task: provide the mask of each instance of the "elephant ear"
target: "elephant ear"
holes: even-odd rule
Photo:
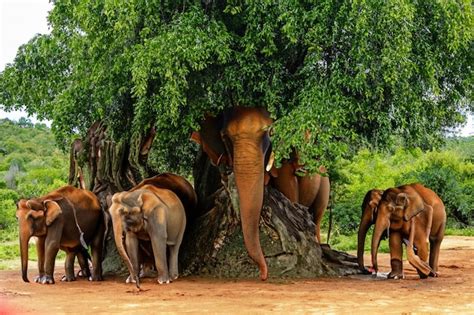
[[[404,210],[403,219],[408,222],[409,220],[421,212],[425,210],[424,203],[422,199],[419,195],[409,197],[409,195],[405,193],[399,193],[396,198],[396,205],[398,206],[402,206]]]
[[[31,217],[34,219],[37,219],[44,216],[44,211],[40,210],[29,210],[26,215],[25,218],[28,219]]]
[[[404,208],[408,206],[409,206],[409,202],[408,195],[405,193],[400,193],[396,195],[395,203],[396,205]]]
[[[112,198],[112,203],[121,203],[123,194],[122,192],[117,192],[119,193],[115,193]]]
[[[44,206],[46,214],[46,226],[50,226],[62,212],[61,208],[57,202],[53,200],[45,200],[44,202]]]
[[[44,209],[44,205],[43,203],[33,199],[26,201],[26,206],[31,209],[34,210],[42,210]]]
[[[142,211],[145,215],[149,215],[150,211],[154,208],[156,207],[157,203],[156,197],[153,193],[143,192],[138,198],[138,204]]]

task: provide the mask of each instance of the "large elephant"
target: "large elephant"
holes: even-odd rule
[[[268,130],[272,123],[269,113],[264,108],[253,108],[235,107],[216,117],[208,117],[202,122],[200,131],[193,133],[192,139],[201,144],[203,149],[208,155],[214,166],[224,163],[233,168],[239,199],[243,235],[245,245],[249,255],[258,265],[261,279],[266,280],[268,276],[267,264],[260,244],[259,233],[259,224],[261,209],[263,204],[264,184],[265,157],[270,147],[270,140]]]
[[[403,253],[402,242],[407,243],[407,254],[409,262],[416,268],[421,278],[431,275],[436,276],[440,247],[444,234],[446,219],[445,206],[436,193],[420,184],[416,183],[388,189],[384,192],[378,206],[377,217],[373,234],[371,251],[373,268],[377,272],[377,252],[383,230],[389,230],[389,242],[391,261],[391,271],[387,277],[397,279],[403,277],[403,268],[402,257]],[[429,255],[429,267],[426,263],[428,259],[428,240],[430,244]],[[418,256],[413,254],[416,247]]]
[[[175,193],[170,190],[160,188],[150,185],[144,185],[139,189],[129,192],[123,192],[114,194],[109,212],[113,221],[114,236],[116,247],[126,264],[132,277],[135,281],[138,288],[140,288],[138,275],[139,267],[138,253],[139,249],[139,240],[150,240],[152,246],[159,283],[168,283],[178,277],[178,255],[186,224],[186,217],[184,207],[182,203]],[[123,244],[123,236],[125,232],[126,251]],[[169,264],[167,258],[167,245],[169,249]]]
[[[75,255],[82,252],[83,243],[91,245],[93,270],[92,280],[97,281],[102,280],[102,251],[104,232],[104,222],[103,215],[99,201],[92,192],[70,186],[66,186],[51,192],[44,196],[28,200],[23,199],[18,202],[16,214],[19,224],[19,229],[22,271],[22,277],[25,282],[29,282],[27,275],[28,257],[28,242],[33,235],[37,237],[38,264],[39,274],[35,281],[45,284],[51,284],[55,282],[53,276],[56,256],[59,248],[67,252],[66,267],[66,280],[74,280],[73,264]],[[87,259],[79,257],[83,270]]]
[[[289,160],[284,160],[280,168],[273,166],[269,172],[270,176],[270,184],[285,195],[289,200],[303,205],[307,207],[312,215],[316,228],[315,233],[318,243],[321,243],[320,226],[324,212],[328,205],[330,192],[330,182],[328,176],[322,176],[318,174],[310,175],[298,175],[299,171],[304,173],[303,165],[299,165],[299,158],[294,151]],[[326,173],[325,167],[320,167],[320,173]]]
[[[364,263],[364,251],[366,236],[368,229],[376,222],[377,214],[377,208],[383,194],[383,190],[376,189],[372,189],[366,193],[362,205],[362,212],[358,232],[357,259],[360,270],[364,273],[368,274],[371,272],[365,268]]]

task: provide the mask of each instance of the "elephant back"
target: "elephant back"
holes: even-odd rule
[[[151,185],[156,187],[170,190],[176,194],[181,201],[185,209],[186,215],[189,221],[194,220],[196,217],[197,196],[193,187],[184,177],[175,174],[169,173],[163,173],[153,177],[145,179],[140,183],[136,186],[131,189],[130,191],[138,190],[139,189],[146,185]]]

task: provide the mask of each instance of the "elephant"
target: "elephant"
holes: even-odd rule
[[[289,160],[283,160],[280,168],[277,168],[273,165],[269,172],[270,178],[269,183],[286,196],[289,200],[303,205],[307,207],[312,215],[316,227],[315,234],[318,243],[321,243],[320,228],[322,218],[329,201],[330,187],[329,177],[318,174],[310,175],[306,175],[302,165],[298,164],[298,156],[294,150]],[[325,167],[319,167],[322,174],[326,173]],[[302,176],[298,175],[298,172],[303,172]]]
[[[388,230],[391,261],[391,271],[388,276],[389,280],[403,278],[403,269],[402,256],[403,252],[402,243],[406,242],[408,260],[416,269],[421,278],[425,278],[429,275],[437,277],[438,262],[441,243],[443,239],[446,222],[446,215],[444,203],[435,192],[419,183],[415,183],[385,190],[378,205],[377,216],[372,241],[371,255],[373,267],[376,273],[378,268],[377,261],[377,252],[383,230]],[[428,258],[428,240],[430,244],[429,255],[429,265],[427,264]],[[413,253],[416,246],[418,257]]]
[[[366,235],[369,228],[375,223],[377,216],[377,208],[383,194],[383,190],[376,189],[372,189],[367,192],[364,198],[362,205],[362,213],[358,231],[357,258],[359,268],[363,273],[368,274],[372,273],[364,267],[364,251]]]
[[[66,280],[74,280],[73,264],[75,255],[78,254],[82,270],[87,261],[84,254],[85,249],[79,249],[83,246],[90,244],[92,251],[93,272],[91,280],[96,281],[102,280],[102,250],[105,226],[102,210],[98,199],[92,192],[76,188],[72,186],[64,186],[41,197],[27,200],[23,199],[18,202],[16,213],[18,219],[21,256],[22,277],[25,282],[29,282],[27,275],[28,257],[28,240],[33,236],[37,237],[36,245],[38,254],[38,263],[39,275],[34,281],[44,284],[54,284],[53,276],[56,256],[59,249],[65,250],[67,254],[66,263]]]
[[[135,280],[137,288],[141,289],[138,274],[139,266],[138,254],[139,250],[139,240],[147,240],[151,241],[159,283],[168,283],[178,278],[178,255],[186,224],[186,217],[184,207],[181,201],[173,191],[156,187],[152,185],[144,185],[139,189],[132,191],[116,193],[112,198],[112,204],[109,209],[113,225],[115,243],[119,253],[127,265],[131,278]],[[167,259],[167,245],[169,249],[169,263]],[[125,241],[126,251],[123,242],[123,236],[125,232]]]
[[[258,265],[261,280],[266,280],[268,276],[268,267],[261,246],[259,236],[259,225],[261,210],[263,205],[265,160],[270,149],[269,128],[273,122],[268,112],[262,108],[233,107],[216,117],[207,116],[200,126],[200,130],[193,132],[191,139],[202,145],[203,151],[207,153],[212,164],[217,166],[223,164],[233,168],[239,198],[241,221],[245,246],[250,257]]]

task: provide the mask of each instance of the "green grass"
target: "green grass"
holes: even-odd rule
[[[331,247],[337,250],[348,252],[349,251],[357,251],[357,235],[355,232],[354,234],[346,235],[341,234],[337,235],[331,235],[329,243]],[[457,228],[447,228],[444,235],[461,236],[474,236],[474,227],[468,227],[463,229]],[[382,240],[379,248],[379,252],[384,253],[389,253],[389,249],[387,240]],[[366,239],[365,248],[365,252],[370,251],[370,245],[372,234],[368,232]],[[325,241],[325,236],[328,234],[325,232],[321,232],[323,244]]]
[[[331,236],[330,240],[330,244],[331,248],[342,251],[346,252],[351,251],[357,251],[357,234],[354,234],[348,235],[344,235],[340,234],[340,235]],[[379,252],[384,253],[389,253],[389,249],[387,240],[382,240],[379,248]],[[370,251],[370,244],[372,236],[371,234],[367,234],[365,246],[365,252]]]
[[[459,229],[461,228],[447,228],[445,231],[445,235],[467,236],[474,236],[474,227],[466,227],[466,228]]]

